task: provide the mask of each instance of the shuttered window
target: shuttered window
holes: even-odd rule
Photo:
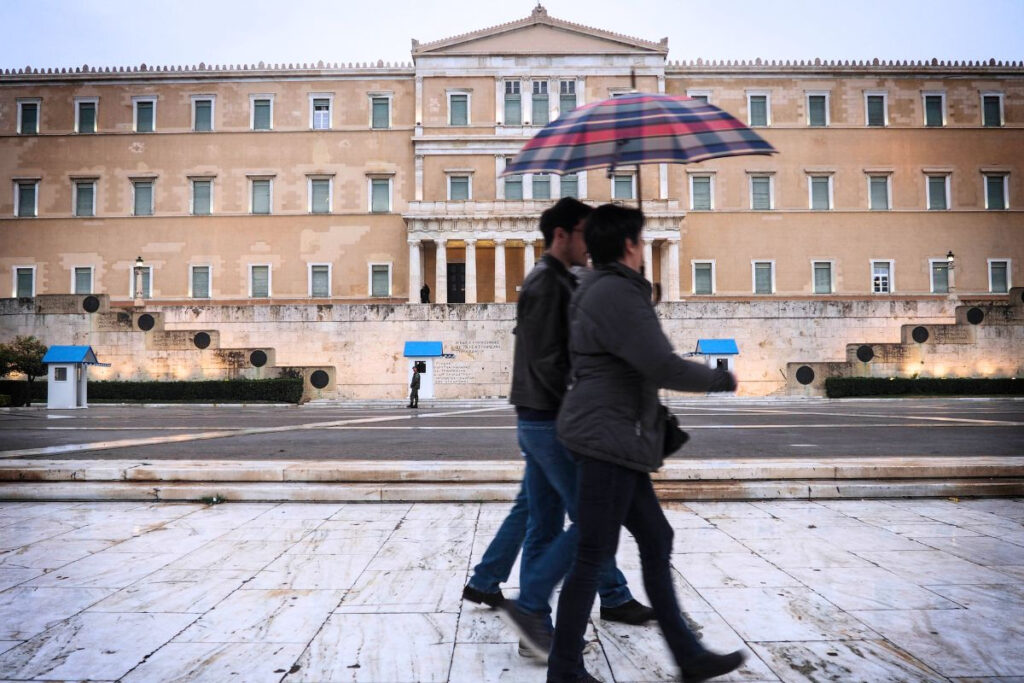
[[[31,268],[16,268],[16,296],[19,298],[34,297],[34,270]]]
[[[375,97],[371,98],[372,118],[371,126],[375,129],[386,129],[390,127],[390,99],[386,97]]]
[[[371,296],[376,297],[385,297],[390,296],[390,266],[386,265],[371,265]]]
[[[997,95],[985,95],[983,98],[983,125],[986,127],[999,127],[1003,125],[1002,118],[1002,114],[1001,97]]]
[[[829,191],[831,178],[827,176],[814,176],[810,178],[811,186],[811,210],[828,210],[831,208],[830,195]]]
[[[251,296],[255,298],[267,298],[270,294],[270,267],[266,265],[255,265],[251,267]]]
[[[768,99],[766,95],[750,95],[748,99],[749,103],[749,114],[750,118],[749,125],[754,126],[768,126]]]
[[[754,290],[756,294],[769,294],[773,293],[772,282],[772,274],[773,264],[770,262],[758,262],[754,264]]]
[[[949,293],[949,268],[947,263],[933,262],[931,270],[932,293]]]
[[[449,199],[453,201],[468,201],[470,197],[469,192],[469,176],[449,176]]]
[[[371,180],[371,208],[372,212],[385,213],[391,211],[390,200],[390,180],[386,178],[375,178]]]
[[[563,115],[571,111],[577,107],[576,81],[561,81],[559,84],[559,114]]]
[[[253,214],[271,214],[271,180],[252,180],[252,196],[251,201]]]
[[[147,266],[138,269],[141,271],[141,292],[137,295],[143,298],[151,298],[151,268]],[[136,282],[134,266],[133,265],[132,280],[132,284],[131,285],[133,297],[136,296],[135,290]]]
[[[312,265],[310,273],[310,295],[313,297],[330,297],[330,268],[326,265]]]
[[[504,181],[505,195],[506,200],[523,200],[523,175],[511,175],[505,177]]]
[[[93,271],[91,267],[76,267],[74,270],[74,294],[92,294]]]
[[[96,102],[78,102],[78,133],[89,134],[96,132]]]
[[[694,263],[694,294],[713,294],[713,276],[711,263]]]
[[[824,95],[808,95],[808,125],[812,127],[823,127],[827,125],[827,97]]]
[[[330,180],[323,178],[315,178],[310,180],[310,187],[311,195],[310,202],[311,212],[319,214],[330,213]]]
[[[691,95],[687,95],[692,99],[701,102],[705,104],[709,103],[709,96],[705,94],[695,94]]]
[[[949,208],[947,202],[947,188],[948,176],[943,175],[941,176],[928,176],[928,210],[946,210]]]
[[[533,199],[538,200],[546,200],[551,198],[551,184],[550,175],[546,174],[535,174],[532,179],[532,189]]]
[[[887,262],[873,262],[872,267],[872,289],[873,293],[891,293],[891,265]]]
[[[138,101],[135,103],[136,109],[136,131],[141,133],[148,132],[153,132],[155,128],[155,103],[151,101]]]
[[[871,176],[869,178],[870,210],[886,210],[890,209],[889,193],[888,188],[888,176]]]
[[[504,125],[515,126],[522,124],[522,111],[521,102],[520,81],[505,81],[504,112]]]
[[[449,96],[449,124],[455,126],[463,126],[468,125],[468,94],[453,94]]]
[[[929,127],[940,127],[944,125],[943,108],[943,99],[942,95],[926,95],[924,99],[925,113],[925,125]]]
[[[813,267],[814,285],[814,294],[828,294],[832,293],[832,265],[828,262],[815,262]]]
[[[548,81],[533,81],[532,86],[532,107],[531,124],[540,126],[545,125],[549,122],[549,112]]]
[[[711,185],[711,178],[708,176],[691,176],[691,210],[712,210]]]
[[[17,182],[18,201],[17,214],[20,217],[32,217],[36,216],[36,199],[38,183],[34,181],[29,182]]]
[[[886,124],[885,107],[885,97],[882,95],[867,95],[867,125],[874,127],[884,127]]]
[[[271,130],[271,110],[272,104],[270,99],[253,99],[253,130]]]
[[[212,180],[194,180],[192,184],[193,186],[193,215],[210,215],[212,212]]]
[[[1007,293],[1009,288],[1008,271],[1008,261],[989,261],[989,268],[990,290],[993,293]]]
[[[628,200],[633,198],[633,175],[615,175],[613,181],[613,199]]]
[[[95,215],[95,183],[92,181],[79,181],[75,183],[75,215],[81,217],[90,217]]]
[[[985,175],[986,191],[986,208],[989,210],[1003,210],[1007,208],[1006,204],[1005,189],[1005,175]]]
[[[212,100],[205,99],[203,100],[195,100],[194,104],[195,110],[195,131],[202,132],[213,131],[213,105]]]
[[[210,294],[210,270],[209,266],[192,266],[192,294],[193,298],[209,298]]]
[[[330,99],[326,98],[314,98],[312,103],[313,111],[313,129],[318,130],[325,130],[331,127],[331,122]]]
[[[751,184],[751,210],[771,210],[771,178],[767,176],[752,176],[750,180]]]
[[[133,183],[134,189],[134,215],[139,216],[145,216],[152,215],[154,211],[153,204],[153,181],[136,181]]]
[[[19,104],[21,115],[19,133],[25,135],[34,134],[38,134],[38,119],[39,105],[35,103],[24,102]]]
[[[560,197],[568,197],[579,198],[578,179],[578,173],[562,175],[560,181]]]

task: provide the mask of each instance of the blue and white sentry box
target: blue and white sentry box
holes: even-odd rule
[[[421,369],[420,386],[418,396],[422,399],[429,399],[434,398],[434,370],[433,363],[435,359],[442,357],[443,353],[442,341],[406,341],[404,347],[404,355],[407,365],[407,376],[406,387],[411,380],[414,364],[419,364]]]
[[[47,408],[52,409],[72,409],[88,407],[87,400],[87,366],[94,365],[109,367],[109,364],[100,363],[90,346],[51,346],[41,361],[48,366],[48,395]]]
[[[703,355],[706,363],[710,368],[722,368],[734,373],[735,359],[739,352],[735,339],[698,339],[695,355]]]

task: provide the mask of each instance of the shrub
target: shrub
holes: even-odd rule
[[[893,378],[835,377],[825,379],[826,395],[831,398],[838,398],[864,396],[923,396],[1020,395],[1024,394],[1024,381],[1014,378]]]
[[[273,402],[298,403],[302,396],[303,382],[302,377],[253,380],[243,379],[225,380],[177,381],[90,381],[88,385],[88,400],[133,401],[227,402]],[[32,400],[45,401],[47,397],[47,382],[35,382],[30,385],[23,381],[0,380],[0,394],[11,395],[11,405],[18,406],[26,405],[30,390]]]

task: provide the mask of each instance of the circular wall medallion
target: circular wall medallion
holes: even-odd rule
[[[984,320],[985,314],[983,310],[977,307],[973,307],[967,311],[966,318],[969,323],[974,325],[978,325]]]
[[[927,328],[923,326],[918,326],[913,329],[912,333],[912,337],[915,342],[919,343],[923,343],[927,341],[929,337],[929,332]]]
[[[267,356],[265,352],[261,350],[255,350],[250,355],[250,360],[251,364],[255,367],[260,367],[264,366],[267,362]]]
[[[139,316],[137,323],[139,328],[144,331],[148,331],[152,329],[155,324],[155,320],[152,315],[148,314],[143,314]]]
[[[866,363],[871,361],[874,356],[873,348],[869,345],[861,345],[857,350],[856,354],[858,359],[862,362]]]
[[[310,376],[310,382],[313,387],[317,389],[322,389],[328,385],[329,381],[329,377],[328,373],[322,370],[315,370]]]
[[[796,378],[799,383],[803,385],[807,385],[814,381],[815,375],[813,369],[806,365],[800,367],[796,372]]]
[[[90,295],[84,298],[82,304],[84,310],[89,313],[93,313],[99,310],[100,306],[100,301],[96,296]]]
[[[204,349],[208,348],[211,342],[211,338],[209,334],[201,331],[195,334],[193,340],[195,346],[200,349]]]

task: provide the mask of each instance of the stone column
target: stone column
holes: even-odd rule
[[[495,249],[495,259],[494,270],[495,282],[494,286],[495,292],[494,299],[495,303],[505,303],[507,299],[506,296],[506,277],[505,254],[505,239],[494,239]]]
[[[436,265],[434,302],[441,304],[447,303],[447,276],[446,239],[442,237],[438,237],[434,239],[436,247],[435,265]]]
[[[668,282],[667,301],[678,301],[680,298],[680,282],[679,257],[680,239],[668,239],[665,244],[668,249]]]
[[[643,255],[644,277],[649,281],[653,283],[654,282],[653,269],[653,239],[643,238]]]
[[[524,277],[530,273],[535,264],[535,240],[524,240]]]
[[[420,303],[420,290],[422,286],[422,273],[421,244],[420,240],[408,240],[409,250],[409,286],[408,297],[409,303]]]
[[[465,302],[468,304],[474,304],[478,302],[477,287],[477,277],[475,239],[465,239]]]

